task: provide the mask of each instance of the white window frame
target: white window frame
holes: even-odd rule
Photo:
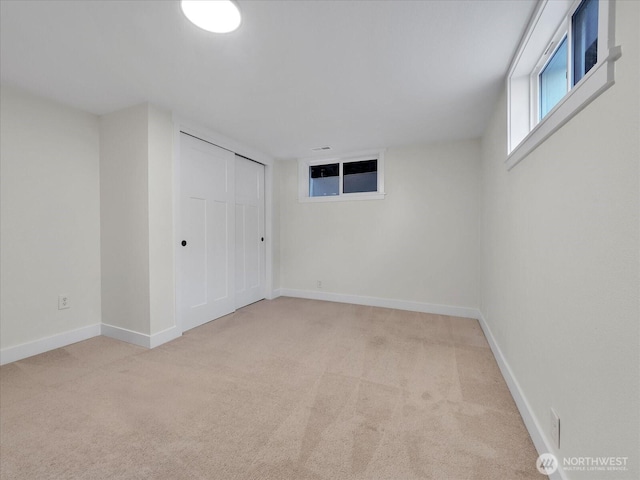
[[[305,158],[298,160],[298,190],[300,202],[327,202],[361,200],[377,200],[384,199],[385,195],[384,188],[384,150],[367,150],[336,156],[326,156]],[[370,192],[343,193],[343,164],[346,163],[377,159],[377,192]],[[310,197],[309,194],[310,172],[310,167],[318,165],[332,164],[333,163],[339,163],[339,195],[334,195]]]
[[[615,72],[614,63],[621,57],[621,47],[615,45],[615,0],[598,0],[598,41],[597,62],[591,69],[577,84],[572,86],[573,65],[573,46],[571,40],[571,18],[582,0],[540,0],[511,64],[507,78],[507,157],[505,164],[509,170],[521,161],[533,150],[601,94],[615,83]],[[539,90],[538,75],[556,49],[549,47],[551,42],[561,40],[565,33],[568,38],[569,62],[568,69],[568,92],[543,119],[539,119]]]

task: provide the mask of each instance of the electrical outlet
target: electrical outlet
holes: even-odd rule
[[[59,310],[66,309],[70,308],[70,299],[69,295],[59,295],[58,300],[58,308]]]
[[[318,289],[322,289],[322,282],[321,280],[317,280],[317,287]]]
[[[551,438],[555,447],[559,449],[560,447],[560,430],[561,432],[560,423],[560,419],[558,414],[552,409],[550,410],[551,430]]]

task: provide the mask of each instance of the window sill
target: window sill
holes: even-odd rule
[[[355,201],[368,200],[384,200],[386,193],[362,193],[360,194],[357,193],[353,194],[348,194],[328,196],[308,197],[299,197],[299,203],[312,203],[335,202]]]
[[[614,65],[621,55],[621,48],[618,46],[611,49],[607,58],[595,66],[547,115],[543,120],[539,122],[508,156],[505,162],[506,167],[509,171],[548,138],[601,94],[614,84]]]

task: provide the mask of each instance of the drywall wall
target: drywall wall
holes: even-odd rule
[[[101,323],[100,287],[99,135],[98,117],[50,101],[4,85],[0,88],[1,186],[1,324],[0,345],[2,349],[41,340]],[[71,308],[58,311],[59,294],[69,294]]]
[[[148,191],[149,213],[149,273],[150,333],[155,334],[175,326],[174,232],[173,219],[173,124],[170,112],[148,105]]]
[[[325,292],[439,305],[474,308],[478,306],[478,219],[479,143],[474,140],[408,148],[390,149],[385,153],[385,187],[387,195],[384,200],[310,203],[298,203],[298,167],[295,161],[279,161],[281,225],[280,281],[284,292],[289,289],[311,292]],[[317,280],[322,281],[322,289],[317,288]]]
[[[640,368],[639,349],[639,211],[640,113],[639,86],[640,40],[638,34],[640,2],[616,2],[616,44],[622,45],[623,56],[616,63],[616,83],[509,172],[505,170],[506,134],[506,103],[504,95],[482,141],[482,195],[481,310],[544,435],[550,439],[550,408],[554,408],[561,418],[561,449],[552,449],[562,463],[564,458],[595,456],[629,457],[628,470],[615,472],[589,471],[567,471],[567,479],[639,479],[638,408]]]
[[[148,336],[175,327],[173,220],[173,125],[170,113],[148,104],[142,104],[101,117],[100,164],[103,281],[102,286],[102,323],[125,330]],[[138,341],[146,346],[153,344],[144,338]],[[141,337],[118,336],[133,341]]]
[[[282,181],[283,177],[282,168],[283,162],[277,160],[271,167],[273,172],[272,179],[272,213],[273,211],[272,220],[272,288],[273,292],[278,292],[281,287],[281,260],[280,256],[281,252],[281,201]]]
[[[106,324],[144,334],[150,334],[149,232],[148,141],[148,106],[143,104],[102,116],[100,120],[100,202],[102,281],[102,321]]]

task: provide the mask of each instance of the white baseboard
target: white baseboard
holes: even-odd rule
[[[527,399],[494,337],[489,326],[481,312],[479,312],[478,320],[502,374],[519,411],[526,427],[531,437],[538,454],[549,453],[553,453],[552,444],[544,432]],[[552,474],[548,476],[552,480],[569,480],[562,468],[562,464],[559,461],[559,468]]]
[[[149,335],[119,327],[103,323],[101,326],[101,334],[108,337],[150,349],[150,337]]]
[[[319,291],[315,291],[291,289],[278,289],[278,295],[299,298],[329,301],[335,302],[396,309],[426,313],[471,318],[478,319],[480,314],[479,309],[468,307],[463,307],[433,304],[411,301],[343,294]]]
[[[281,289],[278,288],[271,291],[271,293],[268,297],[267,295],[267,299],[272,300],[273,300],[281,296]]]
[[[175,326],[152,335],[145,334],[120,327],[106,324],[101,324],[101,334],[108,337],[136,345],[146,348],[154,348],[181,336],[182,332]]]
[[[149,348],[154,348],[168,342],[173,340],[182,336],[182,331],[178,327],[174,325],[174,326],[157,333],[150,336],[150,341]]]
[[[101,324],[94,324],[41,339],[0,350],[0,365],[6,364],[62,347],[98,336],[101,334]]]
[[[182,336],[182,332],[175,326],[152,335],[148,335],[114,326],[105,324],[95,324],[41,339],[0,350],[0,366],[66,346],[101,335],[148,348],[154,348]]]

